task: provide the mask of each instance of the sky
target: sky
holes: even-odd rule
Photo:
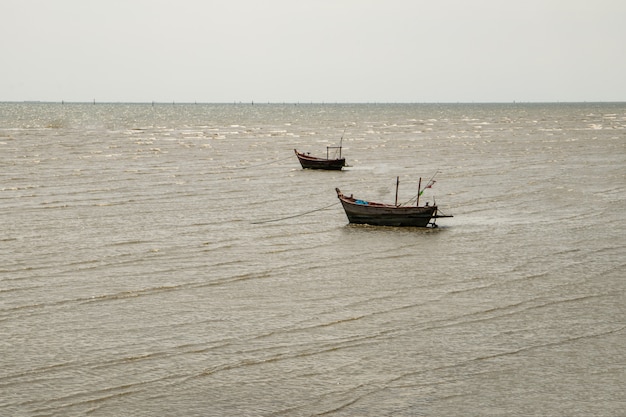
[[[0,0],[0,101],[107,102],[231,102],[348,103],[541,102],[626,101],[626,0],[201,0]]]

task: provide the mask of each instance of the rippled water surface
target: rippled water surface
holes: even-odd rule
[[[499,415],[617,416],[626,408],[625,297],[626,250],[626,104],[338,105],[203,104],[171,105],[0,103],[0,411],[5,416],[314,416],[436,416]],[[348,225],[334,188],[364,199],[387,202],[394,201],[396,177],[400,177],[399,200],[409,200],[416,194],[419,179],[435,176],[436,184],[421,197],[455,217],[440,219],[435,230]],[[343,153],[350,167],[340,172],[301,170],[292,149],[323,155],[343,137]]]

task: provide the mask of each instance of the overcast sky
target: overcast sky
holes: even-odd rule
[[[170,0],[0,0],[0,101],[39,100],[43,101],[182,102],[409,102],[626,101],[626,0]]]

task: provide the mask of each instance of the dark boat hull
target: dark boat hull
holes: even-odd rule
[[[301,153],[296,150],[294,150],[303,169],[333,170],[341,170],[345,165],[345,158],[329,159],[314,157]]]
[[[432,206],[412,207],[398,206],[376,203],[371,203],[344,196],[337,188],[337,193],[345,212],[349,222],[355,224],[366,224],[378,226],[411,227],[427,227],[433,218],[444,217],[437,215],[437,206]]]

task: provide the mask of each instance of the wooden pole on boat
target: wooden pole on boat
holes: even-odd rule
[[[399,175],[397,178],[396,188],[395,201],[395,205],[397,208],[398,204],[398,196],[399,180]]]
[[[340,139],[339,154],[339,159],[341,159],[342,145],[343,137],[345,133],[347,127],[344,127],[344,130]]]
[[[419,178],[418,189],[417,201],[416,204],[418,208],[419,206],[419,200],[421,192],[421,182],[422,178],[421,177]]]

